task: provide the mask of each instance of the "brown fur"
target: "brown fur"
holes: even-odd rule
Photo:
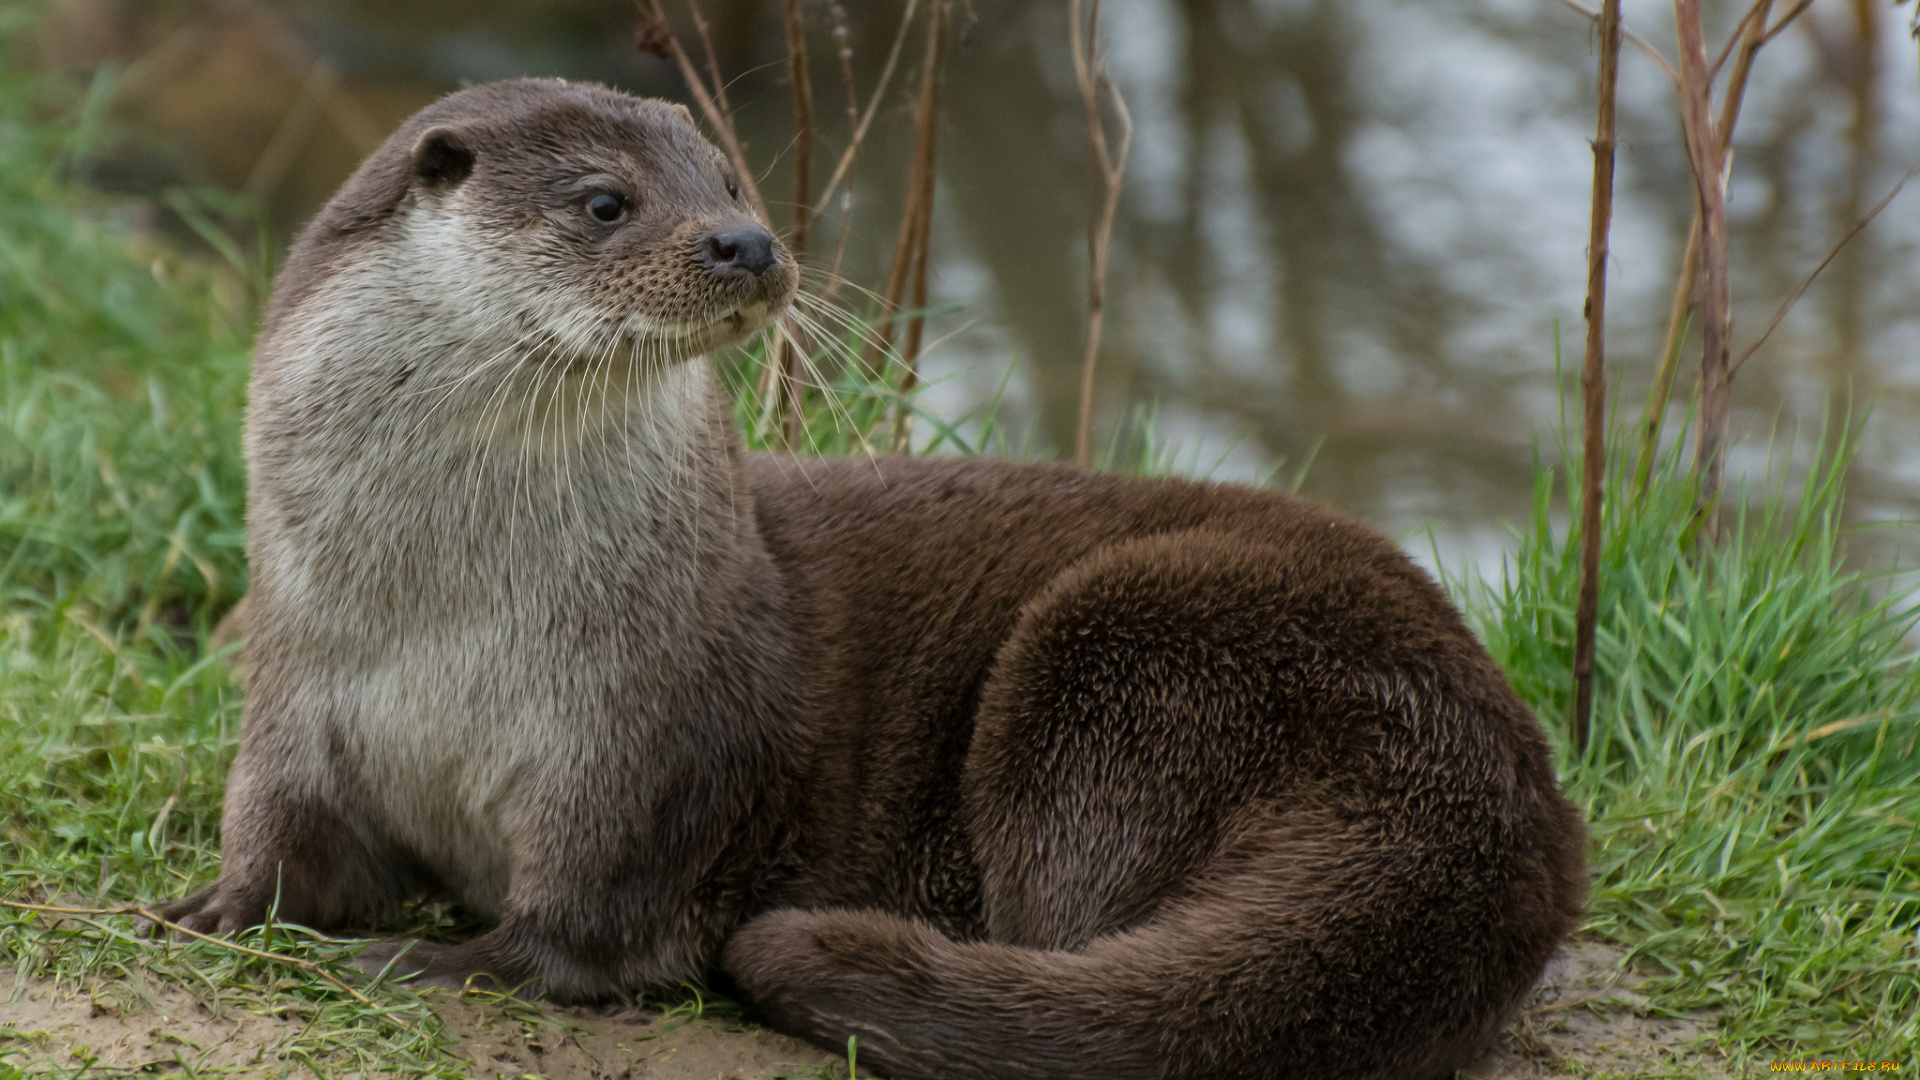
[[[689,235],[738,221],[716,155],[664,107],[593,89],[523,81],[461,92],[411,121],[348,184],[291,253],[259,350],[249,435],[253,572],[247,718],[227,802],[221,881],[166,910],[196,929],[234,929],[259,919],[278,888],[281,917],[328,926],[360,923],[415,893],[439,890],[498,917],[495,929],[459,946],[417,946],[402,965],[453,983],[480,972],[570,1001],[674,982],[719,964],[774,1025],[834,1047],[857,1035],[862,1064],[907,1077],[1443,1077],[1494,1034],[1577,919],[1584,894],[1582,822],[1558,793],[1541,730],[1438,588],[1387,540],[1312,505],[1236,485],[1118,479],[1054,467],[937,459],[817,460],[742,454],[710,374],[661,337],[706,346],[787,302],[790,258],[750,286],[701,273],[681,254]],[[542,402],[543,383],[474,366],[503,318],[542,371],[585,371],[565,439],[529,410],[507,440],[393,391],[416,372],[466,379],[472,401]],[[616,174],[652,216],[589,237],[565,214],[581,174]],[[448,249],[477,261],[470,275],[354,292],[342,279],[403,283]],[[631,345],[625,387],[592,378],[607,335]],[[485,319],[438,294],[474,281]],[[483,288],[519,269],[526,300]],[[579,319],[630,329],[568,337]]]

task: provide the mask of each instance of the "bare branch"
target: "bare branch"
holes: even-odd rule
[[[721,77],[715,49],[713,44],[709,26],[696,0],[686,0],[687,7],[702,45],[712,86],[713,95],[731,127],[734,114],[727,96],[727,82]]]
[[[1083,468],[1090,466],[1090,439],[1092,422],[1094,378],[1102,333],[1106,278],[1113,231],[1132,133],[1131,115],[1115,82],[1105,73],[1099,38],[1100,0],[1093,0],[1083,20],[1081,0],[1070,0],[1070,49],[1086,115],[1090,144],[1087,240],[1089,268],[1089,309],[1076,437],[1076,462]],[[1110,146],[1101,112],[1101,91],[1103,84],[1111,99],[1118,129],[1117,146]]]
[[[1717,79],[1719,73],[1737,45],[1745,38],[1747,29],[1764,8],[1769,8],[1773,0],[1756,0],[1736,25],[1721,52],[1709,68],[1709,82]],[[1760,20],[1763,27],[1766,20],[1763,15]]]
[[[798,0],[782,0],[788,56],[789,75],[794,99],[796,130],[794,145],[795,188],[792,223],[788,244],[797,256],[805,253],[811,214],[810,191],[812,154],[814,138],[813,105],[804,25]]]
[[[804,23],[798,0],[782,0],[790,80],[795,108],[796,134],[794,144],[794,187],[791,230],[787,242],[797,259],[805,257],[811,216],[810,195],[812,153],[814,137],[813,108]],[[776,366],[779,373],[776,409],[785,419],[783,430],[787,447],[797,447],[803,423],[803,390],[799,376],[807,340],[804,329],[791,321],[786,333],[779,335]]]
[[[917,8],[918,0],[908,0],[902,19],[872,96],[864,113],[855,127],[848,145],[814,208],[814,214],[823,213],[841,182],[849,172],[893,76]]]
[[[1800,0],[1794,7],[1788,10],[1765,34],[1763,41],[1769,41],[1783,31],[1811,6],[1812,0]]]
[[[1701,257],[1704,273],[1700,320],[1703,330],[1701,401],[1694,468],[1699,477],[1701,506],[1708,512],[1708,534],[1716,532],[1715,508],[1722,480],[1728,412],[1728,341],[1731,320],[1723,155],[1710,116],[1710,93],[1699,0],[1674,0],[1683,89],[1683,124],[1689,157],[1695,177],[1702,225]]]
[[[913,160],[892,264],[876,327],[876,344],[881,353],[892,347],[894,322],[903,294],[911,284],[911,304],[900,361],[906,369],[901,382],[901,399],[895,413],[890,444],[893,452],[902,452],[909,447],[911,412],[905,397],[917,386],[917,363],[924,327],[927,265],[936,177],[935,159],[938,125],[938,91],[942,76],[948,15],[948,0],[933,0],[929,19],[928,38],[916,115]]]
[[[1646,492],[1686,330],[1691,324],[1694,295],[1697,289],[1703,231],[1701,213],[1697,204],[1687,244],[1670,303],[1670,317],[1660,365],[1643,420],[1643,431],[1637,461],[1636,495]],[[1716,144],[1721,162],[1722,184],[1731,161],[1732,140],[1756,56],[1771,36],[1764,30],[1773,0],[1756,0],[1727,44],[1727,50],[1740,46],[1716,128]]]
[[[842,175],[849,177],[850,187],[854,157],[857,153],[861,133],[860,108],[853,68],[853,54],[845,9],[838,0],[830,0],[829,9],[833,22],[833,34],[841,79],[847,99],[846,108],[850,140],[840,168],[835,171],[835,182]],[[834,256],[823,298],[831,300],[841,286],[840,273],[851,232],[852,198],[843,196]],[[815,209],[816,216],[824,211],[831,195],[830,191]]]
[[[1601,28],[1601,47],[1590,228],[1588,296],[1586,306],[1588,329],[1582,379],[1584,426],[1582,499],[1582,547],[1576,617],[1573,673],[1575,682],[1573,737],[1577,752],[1584,754],[1589,742],[1594,684],[1603,487],[1606,455],[1604,357],[1606,278],[1614,191],[1617,87],[1622,30],[1620,0],[1604,0]]]
[[[1622,37],[1651,58],[1667,75],[1678,89],[1681,84],[1680,74],[1665,57],[1657,47],[1622,24]],[[1594,22],[1598,23],[1601,18],[1601,13],[1576,0],[1559,0],[1563,5]]]
[[[688,54],[672,31],[658,0],[634,0],[642,20],[635,30],[636,45],[644,52],[674,61],[696,103],[715,132],[737,176],[737,182],[757,216],[765,223],[771,221],[737,136],[705,21],[692,1],[688,2],[706,49],[714,89],[708,88]]]
[[[1791,308],[1811,286],[1817,278],[1839,255],[1848,244],[1865,230],[1876,217],[1893,202],[1910,180],[1920,175],[1920,163],[1906,172],[1886,196],[1860,219],[1834,246],[1814,269],[1782,303],[1758,339],[1747,348],[1732,366],[1732,371],[1736,371],[1767,341]]]

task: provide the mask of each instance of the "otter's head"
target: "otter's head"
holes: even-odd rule
[[[361,350],[366,359],[436,365],[429,353],[445,351],[450,369],[505,350],[538,353],[543,364],[593,364],[613,355],[665,366],[741,339],[774,320],[796,294],[795,260],[742,200],[731,165],[697,130],[684,107],[556,80],[516,80],[460,90],[413,116],[368,159],[308,228],[288,256],[263,328],[263,356],[285,353],[273,340],[292,326],[303,342],[321,336],[350,345],[354,335],[384,334],[378,349]]]

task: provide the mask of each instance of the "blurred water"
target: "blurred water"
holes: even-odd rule
[[[1556,340],[1572,370],[1581,352],[1595,55],[1585,20],[1551,0],[1106,0],[1112,61],[1138,128],[1117,235],[1100,380],[1102,438],[1135,403],[1158,403],[1159,430],[1191,468],[1240,479],[1314,455],[1304,490],[1408,538],[1431,530],[1446,562],[1494,563],[1509,544],[1501,523],[1524,516],[1535,449],[1553,457]],[[938,306],[927,365],[933,405],[957,415],[1001,394],[1000,418],[1040,449],[1072,446],[1084,304],[1084,126],[1066,47],[1065,4],[978,0],[959,14],[942,120],[931,289]],[[260,178],[261,155],[294,110],[308,57],[332,63],[357,114],[376,130],[460,83],[533,73],[597,79],[639,92],[683,96],[677,75],[631,48],[631,8],[607,1],[374,4],[365,0],[152,8],[94,0],[67,5],[55,50],[144,56],[169,46],[182,53],[136,104],[178,139],[177,170],[236,188]],[[1822,0],[1763,52],[1737,135],[1731,201],[1738,354],[1839,235],[1920,156],[1920,73],[1901,12],[1881,0]],[[1873,406],[1852,505],[1862,520],[1913,519],[1920,503],[1920,184],[1830,268],[1735,382],[1737,467],[1764,469],[1767,436],[1798,433],[1803,452],[1830,401]],[[1631,47],[1623,59],[1620,172],[1610,296],[1612,375],[1635,417],[1651,377],[1691,208],[1691,188],[1666,78]],[[770,204],[789,198],[790,111],[777,2],[708,0],[721,60]],[[877,284],[891,253],[910,122],[905,106],[884,113],[858,171],[846,275]],[[350,120],[316,124],[266,193],[284,230],[307,216],[356,160]],[[823,134],[816,160],[831,163],[846,135],[825,0],[806,0]],[[872,85],[902,4],[846,2],[862,95]],[[1670,6],[1660,0],[1627,0],[1628,24],[1671,51]],[[1745,5],[1708,2],[1711,40],[1723,40]],[[213,43],[181,47],[182,26]],[[833,222],[814,250],[831,251]]]

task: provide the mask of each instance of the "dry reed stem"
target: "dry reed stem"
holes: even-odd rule
[[[0,899],[0,906],[16,909],[57,914],[95,916],[137,916],[151,923],[228,950],[260,959],[286,964],[310,972],[365,1005],[375,1008],[375,1003],[365,995],[315,962],[285,954],[251,948],[232,941],[195,931],[161,917],[144,904],[128,904],[113,908],[85,908],[35,904]],[[425,1034],[385,1012],[387,1018],[408,1033],[426,1041]]]
[[[687,1],[705,46],[708,63],[713,80],[713,90],[709,90],[690,57],[674,33],[658,0],[634,0],[642,20],[635,30],[636,45],[642,51],[660,58],[673,60],[706,120],[714,130],[737,176],[737,182],[757,216],[764,222],[771,222],[737,136],[705,20],[692,0]]]
[[[1685,336],[1698,283],[1702,219],[1696,207],[1685,252],[1670,302],[1669,321],[1659,368],[1643,418],[1643,431],[1636,464],[1636,499],[1646,491]],[[1723,183],[1731,163],[1732,141],[1755,60],[1761,48],[1806,9],[1809,0],[1804,0],[1786,13],[1770,30],[1766,24],[1773,0],[1756,0],[1738,25],[1721,52],[1723,62],[1737,44],[1741,47],[1725,93],[1716,133]]]
[[[1069,0],[1070,48],[1088,127],[1089,140],[1087,237],[1089,284],[1088,328],[1083,362],[1075,445],[1075,461],[1082,469],[1091,466],[1090,445],[1096,365],[1102,334],[1107,271],[1113,231],[1132,134],[1131,117],[1117,86],[1105,72],[1099,38],[1100,0],[1093,0],[1083,20],[1081,0]],[[1110,147],[1101,113],[1101,90],[1103,82],[1112,100],[1118,128],[1117,147]]]
[[[839,226],[834,255],[822,299],[831,300],[837,293],[841,284],[841,269],[851,233],[852,202],[851,191],[853,162],[863,133],[860,121],[860,108],[852,62],[853,56],[846,13],[839,0],[833,0],[829,5],[841,80],[846,94],[849,143],[842,157],[842,167],[836,169],[835,180],[845,174],[849,183],[849,194],[842,198]],[[831,194],[830,190],[815,209],[816,216],[823,211]],[[909,17],[913,5],[910,0],[908,7]],[[884,81],[878,89],[884,90]]]
[[[795,183],[791,230],[787,243],[797,259],[805,259],[810,219],[810,177],[814,137],[813,108],[804,25],[798,0],[782,0],[790,81],[794,102],[796,130],[794,145]],[[786,446],[797,447],[803,422],[802,395],[799,370],[805,332],[789,319],[786,333],[780,334],[776,365],[780,374],[776,411],[784,418],[783,433]]]
[[[793,146],[795,182],[792,227],[788,242],[790,248],[798,255],[806,251],[810,218],[810,181],[814,134],[813,107],[804,24],[798,0],[782,0],[790,81],[794,103],[796,134]]]
[[[1864,215],[1834,246],[1821,261],[1780,305],[1762,333],[1731,366],[1729,376],[1736,371],[1767,341],[1791,308],[1811,286],[1817,278],[1839,255],[1844,248],[1863,231],[1901,192],[1908,183],[1920,174],[1920,163],[1906,172],[1883,199]]]
[[[927,260],[936,177],[935,166],[938,120],[938,90],[942,75],[949,0],[933,0],[929,16],[927,45],[915,115],[916,135],[907,191],[893,257],[872,346],[883,356],[892,349],[895,316],[900,310],[901,298],[911,284],[912,313],[907,323],[905,344],[898,353],[905,370],[901,385],[901,400],[895,411],[890,446],[896,454],[908,448],[911,414],[905,398],[917,384],[917,362],[924,325]]]
[[[918,6],[918,0],[908,0],[888,56],[867,107],[854,128],[848,145],[813,209],[816,215],[823,212],[842,181],[848,179],[859,150],[894,74]]]
[[[1604,341],[1606,278],[1613,200],[1616,151],[1616,105],[1620,46],[1622,37],[1620,0],[1603,0],[1596,136],[1593,145],[1594,163],[1586,313],[1588,328],[1583,369],[1584,433],[1582,507],[1582,547],[1575,631],[1574,664],[1575,696],[1573,735],[1576,751],[1584,755],[1588,745],[1592,710],[1594,659],[1596,642],[1602,497],[1605,462]]]
[[[918,126],[926,147],[915,195],[918,217],[916,229],[917,244],[913,259],[911,307],[901,359],[906,369],[902,381],[903,394],[911,392],[917,384],[918,374],[917,363],[921,350],[928,299],[927,274],[931,235],[931,221],[936,185],[935,153],[938,121],[938,90],[943,72],[946,34],[949,12],[947,0],[935,0],[930,37],[930,58]],[[895,415],[896,421],[892,449],[897,453],[907,450],[911,415],[903,400]]]
[[[729,128],[733,127],[733,111],[727,96],[727,82],[722,78],[709,26],[696,0],[686,0],[686,5],[702,47],[712,85],[712,93]]]
[[[1770,9],[1772,0],[1760,0],[1750,6],[1736,25],[1722,49],[1708,69],[1709,84],[1715,81],[1737,45],[1749,39],[1748,29],[1754,24],[1756,15],[1760,15],[1764,9]],[[1758,22],[1764,31],[1765,19],[1763,15]]]
[[[1686,254],[1680,257],[1680,273],[1674,276],[1674,293],[1667,305],[1667,344],[1661,348],[1661,367],[1653,379],[1653,388],[1647,391],[1647,401],[1640,431],[1640,450],[1634,459],[1634,499],[1644,495],[1653,476],[1653,456],[1661,444],[1661,429],[1667,420],[1667,403],[1674,389],[1674,377],[1680,373],[1680,355],[1688,327],[1692,327],[1693,291],[1699,287],[1699,207],[1693,210],[1693,226],[1686,239]]]
[[[1762,45],[1782,32],[1801,14],[1809,8],[1813,0],[1800,0],[1793,8],[1789,9],[1771,29],[1767,31],[1762,40]]]
[[[922,84],[915,108],[916,135],[909,170],[907,189],[896,239],[895,249],[882,299],[882,310],[877,330],[882,340],[890,345],[892,336],[891,316],[898,308],[911,268],[913,246],[917,239],[918,199],[927,157],[932,151],[928,103],[934,91],[934,66],[938,57],[934,48],[944,13],[943,0],[935,0],[935,7],[929,19],[929,40],[922,66]]]
[[[1699,480],[1699,505],[1706,512],[1708,537],[1717,535],[1717,499],[1722,483],[1729,408],[1728,361],[1731,316],[1723,160],[1710,115],[1710,92],[1699,0],[1673,0],[1683,88],[1683,124],[1689,158],[1695,177],[1702,223],[1701,257],[1704,277],[1700,306],[1703,343],[1701,366],[1701,399],[1694,467]]]
[[[1657,64],[1675,85],[1676,89],[1681,89],[1681,78],[1679,73],[1657,47],[1625,25],[1623,20],[1621,29],[1624,40],[1634,45]],[[1576,0],[1561,0],[1562,4],[1575,12],[1596,23],[1602,18],[1602,13],[1591,8]]]
[[[1700,218],[1696,207],[1680,269],[1677,273],[1669,310],[1669,320],[1658,370],[1642,417],[1642,436],[1636,459],[1636,498],[1643,496],[1650,482],[1652,466],[1686,335],[1690,327],[1694,293],[1697,288],[1700,239]]]
[[[714,130],[735,174],[737,183],[757,218],[770,227],[772,221],[740,142],[708,25],[695,0],[686,1],[701,44],[711,82],[709,86],[672,30],[659,0],[634,0],[643,21],[635,28],[636,46],[642,51],[660,58],[673,60],[707,121]],[[793,435],[800,409],[789,367],[798,364],[787,334],[779,336],[763,369],[759,390],[763,399],[773,403],[772,418],[779,422],[783,438]]]

